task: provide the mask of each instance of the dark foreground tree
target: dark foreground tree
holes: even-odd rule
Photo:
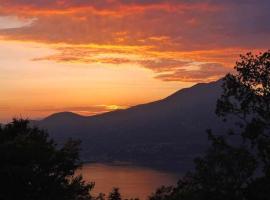
[[[109,200],[121,200],[121,198],[122,200],[121,195],[119,191],[119,188],[113,188],[112,192],[109,194],[108,199]]]
[[[268,200],[270,197],[270,51],[255,56],[250,53],[241,57],[240,61],[236,63],[235,74],[229,74],[224,78],[223,89],[223,93],[217,104],[217,114],[227,120],[233,120],[237,126],[231,128],[228,132],[228,136],[214,136],[210,131],[209,138],[212,144],[204,157],[195,160],[195,168],[194,172],[186,174],[179,182],[176,187],[163,187],[150,197],[150,200],[255,200]],[[232,137],[237,138],[242,138],[241,143],[231,143]]]
[[[240,131],[234,131],[233,134],[240,134],[244,140],[245,144],[249,146],[250,152],[254,153],[254,157],[257,159],[258,165],[256,170],[257,174],[252,182],[248,186],[246,190],[246,199],[252,199],[265,200],[269,199],[270,193],[270,50],[262,54],[256,55],[249,53],[244,56],[241,56],[241,60],[235,64],[236,74],[229,74],[225,77],[223,87],[224,92],[217,104],[217,114],[227,120],[232,116],[236,118],[237,125],[240,127]]]
[[[154,195],[150,197],[150,200],[241,200],[245,199],[246,187],[252,179],[252,177],[256,168],[256,161],[250,152],[244,147],[246,146],[234,147],[230,146],[222,137],[216,137],[209,133],[209,138],[212,144],[204,157],[195,159],[195,168],[194,172],[190,172],[180,179],[176,187],[163,187],[156,191]]]
[[[265,173],[270,175],[270,97],[270,51],[257,55],[249,53],[245,56],[241,56],[241,60],[235,64],[236,74],[228,74],[224,79],[223,89],[224,91],[217,104],[217,114],[226,120],[232,116],[235,117],[237,123],[241,129],[240,134],[256,152],[261,165]],[[234,134],[238,134],[238,132],[234,132]]]
[[[99,193],[99,195],[94,199],[97,200],[107,200],[105,199],[110,200],[122,200],[121,194],[119,190],[119,188],[113,188],[111,192],[109,193],[107,199],[106,196],[104,193]],[[137,198],[126,198],[123,200],[140,200]]]
[[[93,184],[88,184],[83,181],[81,176],[76,176],[75,172],[81,165],[79,158],[79,143],[71,140],[64,144],[61,148],[56,145],[53,140],[49,139],[47,133],[37,128],[30,127],[28,120],[16,119],[10,123],[1,127],[0,128],[0,157],[1,161],[0,168],[0,200],[74,200],[88,200],[92,198],[89,193],[93,186]]]

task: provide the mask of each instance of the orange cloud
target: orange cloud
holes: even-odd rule
[[[114,16],[118,16],[131,15],[137,13],[145,12],[147,10],[156,10],[170,12],[184,12],[190,10],[198,9],[210,12],[215,11],[222,8],[217,5],[212,5],[208,3],[199,2],[193,3],[181,1],[174,0],[168,1],[164,0],[152,1],[133,1],[115,0],[111,1],[107,0],[93,1],[77,1],[73,0],[57,1],[53,1],[49,0],[45,1],[35,0],[25,2],[17,0],[0,0],[2,6],[1,13],[6,14],[15,13],[20,15],[29,16],[37,16],[60,15],[70,15],[84,12],[91,12],[92,14],[105,16],[107,15]]]
[[[239,49],[234,51],[227,49],[212,51],[203,51],[181,52],[162,52],[153,50],[151,47],[122,46],[84,45],[69,45],[66,47],[58,47],[59,54],[50,55],[50,56],[32,59],[35,61],[48,60],[66,63],[100,63],[117,65],[119,66],[123,64],[131,64],[140,66],[151,70],[158,74],[156,78],[166,81],[200,82],[211,81],[221,77],[225,74],[229,72],[231,68],[226,66],[232,66],[239,53],[244,50]]]
[[[173,72],[169,73],[164,73],[156,76],[156,78],[165,81],[175,81],[194,82],[207,82],[214,81],[224,76],[227,73],[231,70],[217,63],[203,63],[205,64],[200,64],[197,69],[179,69]]]
[[[28,110],[32,112],[47,113],[65,112],[68,111],[77,113],[88,116],[93,115],[99,114],[101,113],[108,112],[116,110],[128,108],[130,106],[116,105],[95,105],[91,106],[87,106],[69,107],[51,107],[35,109]]]
[[[262,51],[270,46],[270,39],[269,19],[269,2],[263,0],[260,5],[255,1],[236,3],[232,0],[221,2],[216,1],[154,0],[145,1],[141,0],[101,0],[97,1],[71,0],[31,0],[27,1],[15,0],[0,0],[0,15],[13,15],[23,19],[37,19],[29,26],[0,29],[0,37],[7,40],[33,41],[47,44],[59,52],[53,55],[32,59],[36,61],[47,60],[59,62],[86,63],[100,63],[117,65],[124,64],[134,64],[154,71],[159,79],[164,80],[186,81],[192,80],[183,76],[184,72],[188,77],[195,76],[193,80],[208,79],[213,79],[212,73],[219,76],[233,66],[239,54],[249,51]],[[220,71],[204,67],[197,68],[197,73],[185,68],[192,68],[195,63],[217,63],[216,68],[220,67]]]

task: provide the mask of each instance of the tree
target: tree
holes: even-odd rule
[[[250,152],[254,152],[256,154],[256,158],[259,163],[256,171],[261,175],[257,175],[247,189],[247,199],[268,199],[270,195],[270,51],[256,55],[249,53],[244,56],[241,56],[241,60],[237,62],[235,67],[236,73],[234,74],[229,74],[224,78],[223,93],[217,104],[217,114],[227,120],[230,116],[234,116],[237,120],[237,124],[241,129],[240,134],[245,141],[249,146]]]
[[[109,194],[108,199],[109,200],[121,200],[121,198],[122,200],[121,195],[119,191],[119,188],[113,188],[113,191]]]
[[[200,195],[198,199],[219,200],[224,200],[228,199],[233,200],[238,200],[245,199],[245,190],[250,181],[251,181],[254,174],[257,166],[257,162],[253,155],[251,154],[245,146],[241,145],[236,147],[228,144],[225,139],[221,136],[214,136],[209,132],[209,139],[212,143],[211,147],[209,148],[204,157],[195,159],[195,171],[192,175],[193,185],[195,182],[196,188],[196,192]]]
[[[244,56],[241,56],[241,60],[237,62],[235,67],[236,73],[234,74],[229,74],[224,78],[223,93],[217,104],[217,114],[227,120],[226,117],[234,116],[236,118],[238,126],[242,129],[240,133],[243,138],[248,141],[253,149],[256,150],[258,158],[260,159],[264,172],[270,175],[270,50],[262,54],[256,55],[249,53]]]
[[[191,173],[187,173],[179,182],[177,186],[167,190],[158,190],[149,200],[252,200],[265,200],[269,199],[270,193],[270,96],[270,51],[255,56],[250,53],[240,57],[240,61],[236,62],[235,73],[226,75],[223,84],[223,93],[217,103],[216,113],[226,121],[231,118],[237,126],[229,130],[227,136],[214,136],[209,130],[209,138],[212,143],[205,156],[195,159],[195,171]],[[243,140],[239,143],[230,143],[232,135],[239,135]]]
[[[95,197],[95,200],[105,200],[105,196],[107,196],[103,193],[99,193],[97,197]]]
[[[218,137],[209,132],[209,139],[212,143],[205,156],[200,158],[195,158],[195,170],[186,174],[185,176],[180,179],[176,187],[162,187],[156,191],[157,192],[150,197],[150,200],[240,200],[245,199],[245,189],[251,180],[257,165],[256,161],[250,152],[243,146],[237,147],[233,147],[228,144],[223,137],[219,136]]]
[[[76,176],[75,172],[81,165],[79,158],[79,142],[71,140],[67,141],[62,147],[58,147],[48,136],[46,132],[35,127],[31,127],[28,120],[19,119],[15,119],[10,123],[0,127],[0,156],[1,160],[0,171],[0,200],[12,200],[16,199],[25,200],[60,200],[88,200],[92,198],[89,193],[93,186],[93,184],[86,183],[82,180],[82,176]]]

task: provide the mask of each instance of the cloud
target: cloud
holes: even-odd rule
[[[187,69],[179,69],[171,73],[164,73],[156,76],[156,78],[165,81],[175,81],[194,82],[207,82],[216,80],[224,76],[227,73],[231,70],[217,63],[205,63],[198,66],[198,69],[191,70]]]
[[[30,19],[21,19],[16,16],[0,16],[0,31],[1,29],[5,29],[20,28],[26,26],[30,26],[35,20],[34,18]]]
[[[82,0],[30,0],[26,1],[16,0],[0,0],[0,2],[3,8],[2,13],[16,12],[21,14],[28,15],[46,15],[55,14],[62,15],[71,14],[88,11],[91,11],[93,14],[106,16],[107,15],[120,16],[143,12],[147,10],[161,10],[169,12],[180,12],[188,10],[197,9],[203,9],[209,11],[217,8],[217,6],[206,3],[203,3],[199,1],[193,1],[191,4],[191,1],[172,0],[168,1],[164,0],[158,0],[154,1],[150,0],[145,1],[137,0],[96,0],[92,1]]]
[[[43,112],[47,113],[64,112],[66,111],[73,112],[85,115],[93,115],[111,111],[128,108],[129,106],[111,105],[94,105],[90,106],[86,106],[70,107],[50,107],[39,109],[32,109],[28,111],[37,112]]]
[[[179,0],[163,1],[84,1],[73,1],[69,0],[65,1],[38,1],[0,0],[1,3],[0,14],[17,15],[21,17],[37,18],[31,27],[25,27],[9,30],[1,31],[0,34],[12,39],[31,40],[46,42],[118,44],[124,43],[127,45],[152,45],[159,49],[182,50],[195,50],[223,48],[244,46],[260,48],[269,46],[269,41],[266,37],[270,32],[269,19],[270,15],[268,11],[270,7],[269,1],[241,1],[237,4],[232,1],[221,2],[219,1],[183,1]],[[127,33],[122,36],[116,36],[120,32]],[[139,13],[130,12],[132,10],[138,11]],[[159,39],[165,39],[165,42],[160,41]],[[107,11],[107,15],[103,14]]]
[[[136,65],[150,70],[157,74],[155,78],[164,81],[200,82],[207,82],[215,80],[223,76],[230,71],[235,60],[239,57],[240,53],[245,53],[246,49],[227,49],[199,51],[184,51],[176,52],[156,51],[146,46],[144,48],[139,46],[106,46],[90,45],[86,46],[80,45],[67,45],[69,46],[56,48],[60,53],[44,57],[32,59],[35,61],[49,60],[64,63],[75,63],[92,64],[96,63],[116,65],[121,67],[127,65]]]
[[[153,71],[158,73],[163,72],[170,72],[175,71],[184,67],[189,66],[187,65],[193,62],[185,60],[178,59],[180,60],[174,59],[153,59],[151,60],[147,60],[137,61],[144,67],[153,70]]]
[[[186,81],[209,80],[226,72],[226,69],[232,67],[239,54],[248,51],[262,51],[270,47],[270,11],[270,2],[266,0],[257,1],[253,0],[226,1],[210,0],[201,1],[197,0],[97,0],[92,1],[80,0],[29,0],[25,1],[17,0],[0,0],[0,17],[13,16],[19,19],[28,20],[35,19],[30,25],[9,27],[0,29],[0,36],[6,40],[34,41],[50,45],[59,53],[45,57],[34,58],[35,61],[47,60],[59,62],[98,63],[119,65],[126,64],[135,64],[151,70],[157,74],[157,78],[166,81]],[[192,70],[193,63],[216,63],[215,68],[203,65],[196,70]]]

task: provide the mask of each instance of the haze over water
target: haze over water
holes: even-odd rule
[[[81,172],[83,176],[84,180],[88,181],[95,182],[95,187],[92,194],[96,195],[101,192],[107,194],[111,192],[113,187],[117,187],[120,188],[120,191],[123,198],[138,198],[141,200],[145,199],[161,185],[159,184],[168,185],[172,185],[176,184],[180,176],[175,173],[171,173],[142,167],[126,165],[118,165],[96,164],[85,164],[83,167]]]

